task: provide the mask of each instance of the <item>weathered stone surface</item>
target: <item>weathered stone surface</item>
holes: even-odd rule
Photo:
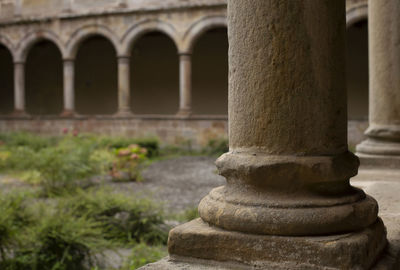
[[[244,234],[239,232],[227,231],[211,226],[198,219],[177,227],[170,232],[169,241],[169,252],[171,256],[175,255],[221,261],[239,262],[250,266],[265,267],[277,266],[284,267],[294,266],[312,269],[323,269],[327,268],[338,269],[368,269],[375,261],[377,257],[368,254],[379,254],[386,245],[386,235],[383,224],[380,220],[369,227],[359,232],[347,234],[316,237],[290,237]]]
[[[377,202],[349,184],[349,179],[356,174],[359,164],[358,159],[347,150],[347,117],[344,52],[345,39],[344,2],[326,0],[307,2],[302,1],[246,0],[240,1],[228,0],[229,69],[229,131],[230,151],[222,156],[216,163],[221,175],[227,179],[227,185],[213,190],[199,205],[199,213],[201,218],[177,227],[170,232],[168,246],[171,259],[179,261],[194,258],[222,262],[234,262],[261,269],[369,269],[378,259],[386,245],[386,234],[382,221],[377,218],[378,209]]]

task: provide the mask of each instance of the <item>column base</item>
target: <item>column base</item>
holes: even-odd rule
[[[64,118],[67,118],[74,117],[76,114],[74,110],[64,110],[61,114],[60,116]]]
[[[118,112],[114,114],[114,117],[121,118],[128,118],[133,116],[133,114],[131,110],[129,109],[121,109],[119,110],[118,111]]]
[[[391,141],[374,139],[369,138],[361,143],[356,147],[356,154],[360,160],[361,166],[365,167],[400,168],[400,143]]]
[[[191,110],[187,109],[180,109],[176,115],[179,117],[184,117],[184,118],[188,117],[192,114]]]
[[[379,259],[387,244],[385,228],[380,218],[372,225],[358,232],[337,235],[294,237],[249,234],[225,230],[211,226],[200,219],[197,219],[177,227],[170,232],[168,245],[170,256],[169,260],[142,268],[145,269],[268,269],[370,269]]]
[[[27,118],[29,117],[29,113],[28,115],[25,110],[14,110],[11,114],[10,116],[12,117],[19,118]]]

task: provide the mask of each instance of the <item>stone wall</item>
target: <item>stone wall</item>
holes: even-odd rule
[[[81,133],[93,133],[111,135],[119,135],[135,137],[158,137],[163,144],[190,144],[194,147],[205,146],[212,139],[227,138],[227,118],[213,119],[200,118],[196,119],[181,119],[169,117],[137,118],[123,119],[125,118],[103,117],[93,117],[89,118],[83,117],[80,118],[66,119],[47,117],[42,118],[20,119],[10,119],[6,121],[0,121],[0,132],[15,130],[30,131],[40,134],[62,135],[65,129],[70,131],[75,130]]]

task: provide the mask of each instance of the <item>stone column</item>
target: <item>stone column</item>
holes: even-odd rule
[[[191,53],[179,53],[180,67],[180,106],[179,110],[178,115],[185,116],[189,116],[191,113],[191,106],[192,84],[192,72]]]
[[[368,20],[369,34],[369,76],[370,80],[369,85],[370,89],[369,108],[369,127],[366,132],[367,139],[357,146],[357,154],[361,159],[361,165],[374,165],[393,166],[399,168],[400,164],[400,15],[400,1],[396,0],[388,0],[384,1],[369,1],[369,16]]]
[[[72,6],[73,0],[63,0],[63,11],[66,12],[71,12],[72,10]]]
[[[17,115],[25,115],[25,63],[23,62],[15,62],[14,65],[14,103],[15,109],[14,114]]]
[[[17,17],[21,17],[22,9],[22,5],[21,0],[15,0],[14,5],[15,5],[14,8],[14,16]]]
[[[362,191],[350,185],[349,179],[357,173],[359,161],[347,148],[347,113],[345,75],[345,0],[292,1],[260,0],[228,0],[229,72],[229,131],[230,151],[219,158],[216,163],[220,173],[228,180],[225,186],[214,189],[200,202],[199,211],[201,218],[177,227],[170,232],[169,239],[170,261],[165,263],[193,262],[193,258],[206,260],[210,263],[235,262],[237,266],[229,266],[228,269],[240,269],[247,265],[268,269],[368,269],[373,265],[386,245],[386,236],[382,221],[377,217],[378,209],[377,202]]]
[[[69,59],[65,59],[63,63],[64,63],[63,74],[64,72],[64,79],[63,77],[64,85],[64,110],[62,114],[64,116],[70,116],[74,114],[75,112],[75,91],[74,87],[75,83],[75,79],[74,60]]]
[[[118,110],[117,115],[120,116],[128,116],[132,114],[131,112],[130,103],[130,57],[124,56],[118,58]]]

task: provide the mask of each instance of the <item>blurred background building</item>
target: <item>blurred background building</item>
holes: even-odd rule
[[[88,132],[134,136],[156,136],[166,143],[178,143],[191,141],[195,145],[203,145],[211,139],[227,136],[228,67],[227,58],[228,48],[226,24],[226,0],[0,0],[0,132],[18,130],[25,130],[48,134],[61,134],[65,128]],[[347,0],[347,74],[349,131],[349,143],[351,147],[360,142],[368,121],[368,32],[366,0]]]

